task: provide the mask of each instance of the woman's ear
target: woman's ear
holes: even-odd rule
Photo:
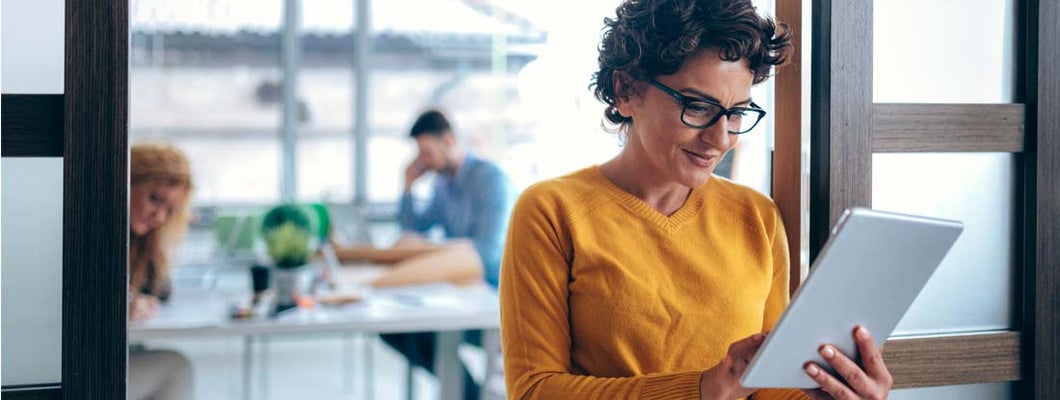
[[[642,99],[640,96],[634,80],[626,73],[621,71],[614,71],[612,78],[612,83],[614,88],[615,98],[615,107],[623,117],[630,118],[634,116],[636,109]]]

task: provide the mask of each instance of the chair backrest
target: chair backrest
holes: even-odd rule
[[[218,215],[213,224],[216,243],[222,254],[230,256],[239,253],[252,251],[254,247],[254,243],[259,233],[261,220],[260,212],[245,212],[243,213],[237,213]]]
[[[213,229],[218,257],[226,259],[241,258],[245,257],[252,258],[256,242],[261,235],[263,217],[269,209],[253,209],[234,212],[220,213],[213,219]],[[309,216],[314,236],[322,243],[327,243],[332,227],[331,217],[327,206],[322,203],[305,203],[297,205]]]
[[[332,226],[331,216],[328,207],[323,203],[309,203],[301,206],[307,209],[307,212],[313,221],[317,236],[321,243],[326,243],[330,237]]]

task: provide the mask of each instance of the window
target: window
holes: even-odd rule
[[[399,197],[404,164],[414,155],[414,145],[405,135],[417,113],[432,106],[449,112],[458,135],[478,154],[500,162],[520,187],[608,159],[620,150],[620,139],[600,128],[603,108],[587,87],[596,68],[596,52],[603,18],[614,14],[615,1],[563,2],[564,13],[553,12],[558,3],[520,0],[392,0],[371,2],[372,18],[368,118],[368,201],[391,204]],[[133,140],[162,139],[173,141],[190,154],[197,183],[195,204],[267,204],[281,200],[283,165],[282,117],[283,109],[281,45],[284,1],[239,0],[182,2],[136,0],[132,2],[132,39],[130,79],[131,136]],[[303,2],[297,80],[295,166],[299,201],[351,202],[354,184],[353,124],[355,119],[353,57],[355,0],[315,0]],[[738,150],[718,172],[768,193],[772,124],[767,120],[752,134],[743,136]],[[770,83],[754,88],[755,101],[772,110]]]

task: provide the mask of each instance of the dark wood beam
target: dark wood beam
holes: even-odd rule
[[[2,141],[0,145],[2,157],[62,157],[64,138],[63,124],[64,99],[62,94],[3,94],[0,98],[0,109],[2,109]]]
[[[126,334],[127,250],[127,160],[128,1],[85,0],[66,2],[64,179],[63,264],[62,383],[63,397],[69,399],[117,399],[125,397],[127,352]]]

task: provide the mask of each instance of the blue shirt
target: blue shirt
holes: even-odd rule
[[[481,260],[485,271],[485,278],[494,288],[498,286],[501,257],[511,212],[516,194],[510,179],[496,164],[468,155],[454,177],[441,174],[435,180],[432,199],[425,210],[415,211],[411,194],[405,192],[400,201],[398,220],[402,229],[424,233],[439,223],[447,238],[470,238]]]

